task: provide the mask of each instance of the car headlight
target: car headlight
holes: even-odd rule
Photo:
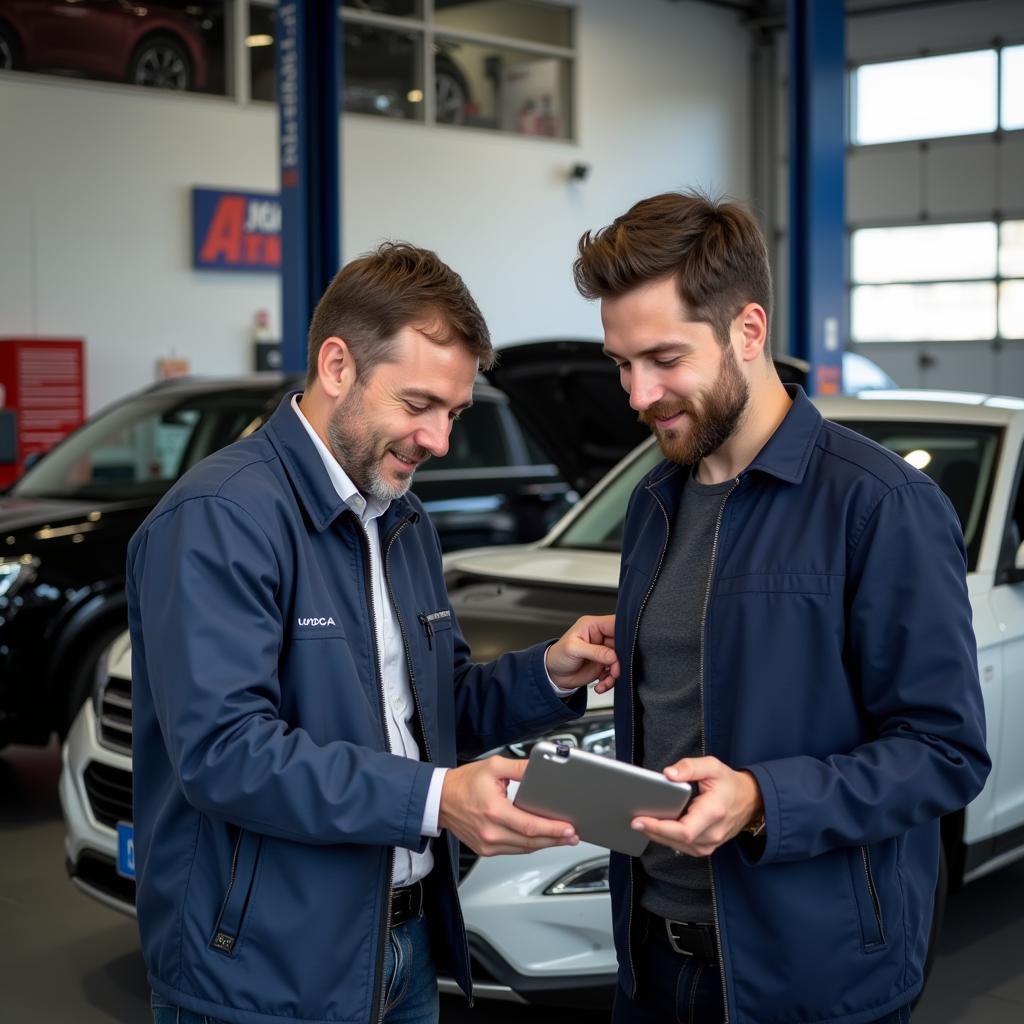
[[[609,892],[609,862],[607,857],[602,857],[579,864],[559,878],[544,890],[544,895],[579,895]]]
[[[0,558],[0,601],[5,603],[13,599],[19,590],[35,578],[39,565],[39,560],[30,555],[24,555],[17,558]]]
[[[507,756],[518,758],[528,757],[533,745],[542,740],[557,743],[614,759],[616,754],[613,715],[611,710],[586,716],[543,735],[508,745]]]

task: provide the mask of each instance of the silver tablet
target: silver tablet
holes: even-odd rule
[[[515,805],[533,814],[566,821],[574,825],[581,839],[628,855],[639,856],[648,844],[647,836],[631,829],[631,821],[638,816],[675,819],[680,816],[692,795],[690,783],[671,781],[662,774],[570,747],[566,744],[542,741],[532,747],[526,772],[514,799]]]

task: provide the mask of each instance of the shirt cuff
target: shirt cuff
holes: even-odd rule
[[[448,768],[440,767],[434,769],[427,796],[421,830],[422,836],[436,837],[440,836],[440,829],[438,823],[443,784]]]
[[[546,649],[543,661],[544,668],[548,681],[553,688],[557,696],[564,700],[576,694],[577,688],[572,688],[567,689],[559,686],[555,683],[547,669],[546,656],[547,651]]]

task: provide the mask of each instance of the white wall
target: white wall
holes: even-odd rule
[[[499,343],[556,335],[599,336],[598,310],[575,295],[569,269],[581,231],[603,225],[637,199],[660,190],[695,184],[746,198],[749,187],[749,69],[747,33],[733,13],[704,5],[648,0],[583,0],[577,19],[577,142],[569,143],[347,115],[343,118],[343,250],[348,258],[391,236],[434,247],[467,279]],[[195,373],[231,373],[250,368],[249,327],[254,310],[265,305],[279,322],[279,289],[274,276],[191,271],[189,188],[193,185],[258,190],[276,188],[276,116],[269,106],[240,107],[231,100],[137,92],[126,87],[6,74],[0,85],[0,334],[81,335],[88,339],[88,405],[91,410],[152,379],[155,358],[173,353],[188,358]],[[569,184],[565,172],[579,160],[592,166],[586,182]]]

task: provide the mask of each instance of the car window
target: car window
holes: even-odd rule
[[[998,428],[956,424],[892,422],[856,420],[845,425],[888,448],[930,476],[948,496],[960,520],[968,556],[968,570],[973,571],[977,562],[992,489],[1002,433]],[[620,551],[625,513],[629,497],[636,486],[661,458],[659,447],[652,445],[618,471],[615,478],[588,501],[568,527],[554,542],[554,546],[614,551]]]
[[[642,453],[627,463],[608,484],[590,498],[570,525],[554,542],[554,546],[619,552],[621,548],[625,512],[630,495],[639,482],[658,462],[662,457],[660,450],[656,445],[649,445]]]
[[[999,428],[973,426],[965,424],[892,422],[856,420],[845,425],[891,450],[934,480],[949,498],[959,518],[967,551],[969,570],[973,570],[977,561],[988,509],[1002,433]]]
[[[478,469],[509,466],[512,460],[502,419],[500,406],[496,401],[478,399],[463,412],[453,426],[449,441],[449,452],[442,458],[429,460],[420,472]]]
[[[183,396],[180,391],[155,391],[121,403],[89,421],[33,467],[14,486],[11,493],[23,497],[50,497],[116,500],[159,497],[188,467],[237,438],[250,422],[261,415],[271,395],[260,390],[243,389]]]

